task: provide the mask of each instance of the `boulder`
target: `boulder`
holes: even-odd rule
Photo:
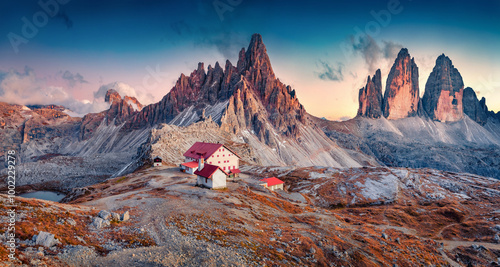
[[[91,224],[94,228],[99,229],[110,225],[110,222],[99,217],[94,217],[94,218]]]
[[[121,216],[121,221],[126,221],[130,219],[129,212],[128,211],[124,212]]]
[[[55,239],[53,234],[47,232],[41,231],[37,236],[36,234],[35,244],[38,245],[40,245],[49,248],[59,243],[61,243],[56,239]]]
[[[101,219],[107,220],[111,218],[112,214],[109,212],[105,210],[101,210],[98,214],[98,217],[103,218]]]
[[[120,221],[121,219],[121,218],[120,214],[113,212],[111,214],[111,220],[116,221]]]

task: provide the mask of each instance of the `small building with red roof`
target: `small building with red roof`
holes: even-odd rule
[[[162,166],[162,158],[158,156],[156,156],[153,160],[153,166],[158,167],[158,166]]]
[[[220,166],[213,165],[205,163],[203,158],[200,158],[198,165],[198,170],[195,171],[194,174],[197,175],[197,185],[213,189],[219,189],[226,188],[226,179],[228,175]]]
[[[198,162],[192,161],[190,162],[185,162],[181,164],[181,171],[190,174],[194,174],[194,173],[198,168]]]
[[[239,161],[240,157],[236,153],[226,146],[219,143],[215,143],[195,142],[184,154],[185,159],[183,164],[181,164],[181,170],[187,173],[193,173],[197,171],[196,167],[188,167],[191,166],[198,165],[200,159],[204,158],[204,164],[219,166],[223,172],[227,173],[230,176],[236,176],[240,173],[239,166]]]
[[[260,179],[261,185],[273,191],[277,189],[279,189],[283,190],[284,182],[281,180],[275,177],[272,177],[268,178]]]

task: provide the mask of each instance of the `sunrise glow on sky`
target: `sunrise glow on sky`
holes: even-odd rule
[[[198,62],[205,62],[205,68],[218,62],[223,66],[227,58],[236,66],[238,51],[247,46],[253,33],[261,33],[277,78],[295,89],[300,100],[308,112],[316,116],[336,120],[354,117],[358,108],[357,91],[365,84],[367,75],[373,75],[377,68],[381,68],[383,84],[400,48],[406,47],[419,68],[421,96],[437,57],[443,53],[449,57],[462,76],[466,87],[471,86],[480,97],[485,97],[489,110],[500,111],[500,1],[419,1],[415,0],[363,1],[252,1],[246,0],[186,1],[150,1],[128,0],[122,1],[42,0],[43,6],[36,1],[1,1],[0,46],[0,101],[22,104],[64,104],[79,113],[96,112],[103,109],[101,89],[115,87],[147,104],[159,101],[171,88],[181,73],[189,74],[196,68]]]

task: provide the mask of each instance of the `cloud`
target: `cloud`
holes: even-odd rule
[[[350,37],[350,43],[353,50],[354,54],[360,54],[364,60],[368,67],[370,72],[374,72],[376,69],[380,68],[380,59],[394,59],[397,55],[399,51],[403,46],[399,44],[395,43],[391,41],[382,41],[382,45],[380,45],[369,35],[362,35],[357,38],[353,36]]]
[[[134,97],[138,99],[140,103],[144,104],[148,104],[154,102],[154,96],[149,93],[137,92],[137,90],[131,86],[125,83],[121,82],[113,82],[99,87],[98,91],[94,92],[94,99],[104,99],[106,92],[110,89],[114,89],[119,93],[122,98],[125,96]]]
[[[402,45],[391,41],[383,41],[383,45],[382,50],[383,48],[383,54],[384,58],[389,59],[395,59],[397,56],[399,52],[403,47]]]
[[[318,73],[317,71],[316,73],[319,78],[323,80],[336,81],[342,81],[344,77],[342,72],[343,72],[344,65],[341,63],[337,63],[337,67],[333,66],[332,66],[326,62],[319,59],[319,63],[322,70]]]
[[[67,81],[70,87],[72,88],[77,84],[88,83],[83,77],[82,75],[78,73],[74,74],[67,70],[62,74],[62,78]]]
[[[38,78],[33,69],[27,67],[21,72],[12,69],[7,72],[0,72],[0,101],[13,104],[26,105],[40,104],[41,105],[55,104],[64,106],[71,110],[76,114],[84,115],[90,112],[99,112],[109,108],[109,104],[102,101],[80,101],[75,99],[65,88],[58,86],[54,86],[47,83],[46,79]]]
[[[248,44],[248,36],[244,36],[233,31],[229,30],[218,24],[210,24],[212,25],[201,24],[197,25],[191,22],[183,20],[179,20],[170,24],[171,29],[178,38],[173,38],[169,33],[168,37],[174,44],[180,40],[192,39],[196,47],[213,47],[224,56],[225,59],[238,58],[238,54],[242,47],[246,47]]]

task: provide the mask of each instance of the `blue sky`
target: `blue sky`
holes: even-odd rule
[[[57,102],[68,106],[80,113],[98,111],[104,107],[100,101],[99,89],[118,87],[122,92],[137,96],[142,102],[151,103],[160,100],[170,89],[181,73],[189,73],[196,68],[198,62],[205,62],[205,67],[218,61],[223,64],[227,58],[235,65],[239,49],[247,46],[253,33],[261,33],[278,78],[296,89],[299,98],[309,112],[317,116],[338,119],[354,116],[358,107],[357,92],[364,84],[367,75],[372,75],[377,67],[382,69],[383,84],[400,47],[407,47],[419,66],[421,95],[437,56],[443,53],[450,57],[462,75],[465,85],[473,87],[479,95],[486,97],[488,106],[495,111],[500,110],[500,22],[500,1],[419,1],[415,0],[365,1],[253,1],[246,0],[184,1],[149,1],[127,0],[120,1],[42,0],[49,9],[44,8],[35,1],[1,1],[0,9],[0,100],[25,104]],[[26,26],[26,21],[35,27]]]

